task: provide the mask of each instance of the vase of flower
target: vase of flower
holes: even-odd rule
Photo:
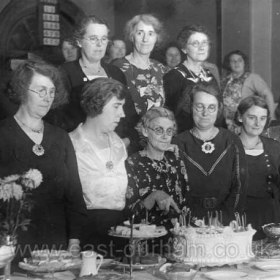
[[[4,272],[5,280],[10,279],[11,263],[15,255],[15,249],[17,241],[16,237],[20,230],[26,230],[31,220],[27,218],[32,206],[32,191],[39,186],[42,181],[42,174],[37,169],[30,169],[27,173],[12,175],[0,180],[0,268],[4,268]]]

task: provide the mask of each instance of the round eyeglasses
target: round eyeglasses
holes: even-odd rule
[[[103,37],[99,38],[97,36],[93,36],[86,38],[85,36],[84,39],[89,41],[92,44],[96,44],[100,43],[103,44],[107,44],[109,40],[108,37]]]
[[[213,104],[208,105],[207,107],[204,105],[200,103],[195,104],[193,105],[194,109],[198,112],[202,112],[206,111],[210,113],[213,113],[217,111],[217,105]]]
[[[190,45],[194,47],[195,48],[203,47],[207,47],[211,44],[210,43],[209,41],[204,41],[200,42],[198,41],[194,41],[187,44]]]
[[[29,88],[27,89],[30,90],[30,91],[35,93],[38,94],[40,98],[44,98],[47,94],[52,98],[56,97],[55,96],[56,90],[54,89],[50,89],[48,90],[47,88],[43,88],[38,90],[34,90]]]
[[[175,130],[173,128],[169,128],[165,130],[164,129],[163,127],[158,127],[154,128],[148,127],[148,129],[152,130],[155,134],[160,136],[164,134],[164,133],[169,136],[173,136],[175,134]]]

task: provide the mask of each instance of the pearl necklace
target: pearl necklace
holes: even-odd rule
[[[20,120],[14,115],[14,118],[18,124],[22,127],[24,127],[28,128],[31,132],[39,134],[43,133],[44,127],[44,123],[43,123],[41,128],[39,129],[34,129],[30,127],[26,124]],[[34,143],[32,150],[35,155],[40,156],[44,155],[45,151],[43,145],[42,147],[41,143],[36,143],[32,138],[32,140]]]
[[[42,122],[42,125],[40,129],[35,129],[29,126],[20,120],[15,116],[14,117],[18,123],[27,128],[31,131],[35,133],[39,133],[38,134],[43,132],[44,128],[44,124]]]
[[[214,138],[217,134],[217,132],[215,128],[213,132],[209,137],[208,137],[205,139],[202,138],[197,132],[194,128],[190,130],[191,134],[197,138],[203,141],[204,142],[201,146],[202,153],[203,152],[207,154],[211,154],[215,149],[215,144],[210,141],[209,140]]]

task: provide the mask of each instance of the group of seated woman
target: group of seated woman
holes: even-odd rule
[[[108,42],[108,25],[97,17],[88,17],[82,20],[75,34],[81,55],[78,60],[64,63],[59,71],[43,61],[27,61],[21,64],[15,72],[11,84],[11,96],[19,105],[17,112],[0,123],[0,177],[37,167],[42,172],[43,182],[34,193],[34,206],[31,213],[31,225],[28,231],[19,234],[19,246],[29,244],[30,249],[44,246],[66,248],[70,250],[91,249],[108,254],[113,240],[107,234],[109,229],[134,215],[136,221],[146,220],[150,223],[172,227],[171,219],[178,217],[184,207],[189,208],[192,217],[203,218],[210,212],[223,212],[223,224],[227,224],[233,219],[236,212],[247,214],[247,222],[257,229],[256,238],[263,238],[261,227],[264,223],[279,221],[279,189],[280,143],[261,136],[272,116],[269,104],[262,96],[250,95],[239,101],[235,116],[236,125],[240,127],[239,136],[223,126],[224,107],[218,72],[214,65],[207,63],[210,41],[207,33],[202,27],[187,26],[180,32],[179,43],[185,55],[182,63],[168,72],[164,66],[150,57],[153,48],[161,39],[161,26],[158,20],[150,15],[137,15],[127,23],[127,36],[133,45],[132,52],[123,58],[115,60],[112,65],[102,61]],[[44,119],[51,109],[55,109],[61,104],[66,104],[58,115],[52,114],[48,119],[63,121],[69,135],[62,129],[47,123]],[[70,102],[66,103],[66,93],[61,78],[62,72]]]

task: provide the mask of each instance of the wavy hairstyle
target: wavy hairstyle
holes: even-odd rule
[[[195,94],[199,92],[204,92],[215,97],[217,99],[218,103],[218,111],[217,118],[221,116],[223,112],[223,106],[222,95],[220,90],[217,84],[212,82],[212,83],[202,81],[202,82],[197,83],[192,89],[190,93],[190,104],[192,108]]]
[[[194,25],[187,25],[183,27],[177,36],[177,42],[179,45],[181,49],[185,49],[186,45],[187,44],[190,37],[195,33],[201,33],[205,34],[208,38],[209,42],[210,40],[210,36],[208,31],[204,26],[200,25],[192,24]]]
[[[264,98],[259,96],[254,95],[244,98],[239,104],[237,110],[235,114],[234,120],[235,122],[238,126],[242,126],[242,122],[240,122],[239,118],[243,116],[246,112],[249,109],[254,106],[257,106],[267,110],[267,121],[265,127],[266,129],[269,124],[270,120],[270,111],[267,103],[265,99]]]
[[[174,129],[175,133],[177,130],[177,126],[175,118],[174,113],[168,109],[164,107],[152,107],[144,114],[138,123],[136,127],[136,129],[138,132],[141,138],[146,138],[143,134],[143,129],[145,129],[149,128],[152,121],[153,120],[160,117],[165,118],[166,118],[172,121],[174,125]]]
[[[101,24],[106,26],[108,30],[108,34],[110,33],[110,29],[109,26],[106,21],[93,15],[88,15],[90,16],[83,17],[81,21],[79,22],[74,31],[73,36],[76,45],[78,46],[78,42],[83,38],[86,32],[86,30],[89,24],[93,23],[94,24]]]
[[[27,97],[29,87],[35,74],[39,74],[48,78],[52,81],[55,87],[56,91],[54,99],[51,108],[53,109],[58,107],[63,104],[67,103],[68,99],[68,94],[64,86],[60,73],[56,67],[42,60],[30,60],[32,59],[21,62],[14,72],[10,83],[11,91],[9,92],[9,96],[12,101],[18,104],[24,103]]]
[[[245,72],[250,70],[249,67],[249,62],[248,58],[246,54],[239,50],[234,50],[225,55],[222,66],[226,70],[228,74],[232,72],[232,70],[230,66],[230,60],[232,55],[238,55],[242,57],[244,61],[245,67]]]
[[[105,105],[108,103],[111,98],[115,96],[118,100],[124,100],[126,95],[126,89],[122,83],[111,78],[97,78],[85,84],[82,90],[81,106],[86,115],[91,117],[95,117],[101,114]]]
[[[163,40],[164,36],[163,25],[161,22],[158,18],[151,14],[140,14],[135,16],[126,23],[124,32],[126,40],[132,42],[133,44],[133,37],[136,31],[136,27],[139,22],[142,22],[148,25],[152,25],[157,35],[157,40],[156,44],[159,45]]]

